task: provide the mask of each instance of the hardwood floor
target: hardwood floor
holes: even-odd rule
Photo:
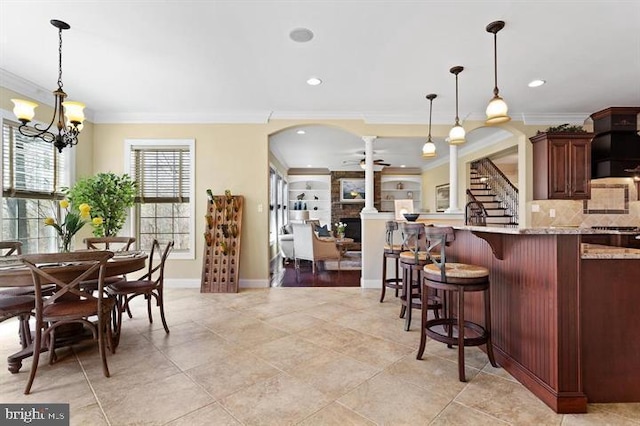
[[[325,270],[322,262],[318,262],[315,275],[312,272],[311,263],[307,261],[301,261],[299,272],[297,277],[293,261],[289,261],[283,265],[282,258],[279,256],[272,261],[270,271],[270,277],[271,287],[360,287],[361,270],[343,270],[339,271],[329,270]]]

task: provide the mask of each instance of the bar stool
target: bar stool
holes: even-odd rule
[[[453,228],[447,227],[432,227],[425,230],[426,235],[430,242],[428,249],[429,254],[439,246],[439,260],[431,255],[432,262],[423,268],[423,284],[422,295],[426,294],[429,288],[444,291],[445,308],[443,318],[427,319],[427,309],[422,308],[421,336],[417,359],[422,359],[426,343],[426,336],[450,346],[458,345],[458,360],[459,380],[465,383],[464,352],[465,346],[477,346],[486,344],[488,358],[492,366],[497,367],[494,357],[491,339],[490,294],[489,270],[481,266],[451,262],[447,263],[445,252],[446,243],[453,241],[454,235]],[[464,319],[464,301],[465,293],[483,291],[485,322],[484,326]],[[453,294],[457,294],[457,313],[453,313]],[[457,336],[452,335],[455,328],[457,332]],[[467,333],[468,329],[474,333]]]
[[[398,223],[395,221],[387,221],[385,225],[386,227],[386,232],[384,249],[383,253],[382,274],[382,288],[380,300],[381,304],[384,300],[386,288],[395,289],[395,297],[398,297],[399,290],[402,288],[402,279],[399,274],[399,264],[400,254],[403,248],[402,244],[394,244],[394,233],[398,228]],[[387,264],[388,259],[394,259],[395,269],[395,275],[391,278],[387,278]]]
[[[421,309],[423,305],[421,293],[421,277],[424,266],[430,262],[430,258],[429,254],[426,250],[426,244],[425,225],[421,223],[402,223],[402,231],[404,236],[403,247],[406,249],[400,253],[400,263],[403,272],[402,281],[402,291],[400,296],[401,304],[401,309],[400,318],[405,317],[405,331],[409,331],[411,322],[412,313],[412,309]],[[442,309],[442,304],[432,295],[427,295],[425,306],[427,310],[433,310],[436,317],[439,318],[438,310]]]

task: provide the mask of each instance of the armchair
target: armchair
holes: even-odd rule
[[[296,271],[299,271],[299,260],[308,260],[312,262],[312,271],[315,275],[315,265],[317,261],[334,260],[338,260],[338,269],[340,269],[340,262],[341,256],[333,238],[326,238],[320,239],[314,232],[312,224],[292,224],[294,239],[294,258]]]

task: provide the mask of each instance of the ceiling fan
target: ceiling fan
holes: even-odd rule
[[[363,158],[359,160],[345,160],[343,161],[343,165],[349,165],[353,164],[353,165],[357,164],[361,166],[360,167],[364,168],[365,166],[365,158]],[[391,164],[386,162],[382,159],[374,159],[373,162],[374,166],[390,166]]]

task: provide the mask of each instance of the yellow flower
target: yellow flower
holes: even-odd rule
[[[89,214],[91,208],[88,204],[84,203],[78,207],[79,211],[83,214]]]
[[[55,220],[51,217],[46,217],[44,221],[45,225],[53,225],[55,222]]]
[[[67,200],[60,200],[59,204],[61,208],[66,209],[69,207],[69,201]]]
[[[93,226],[99,226],[103,224],[103,218],[101,217],[96,217],[92,219],[92,222]]]

